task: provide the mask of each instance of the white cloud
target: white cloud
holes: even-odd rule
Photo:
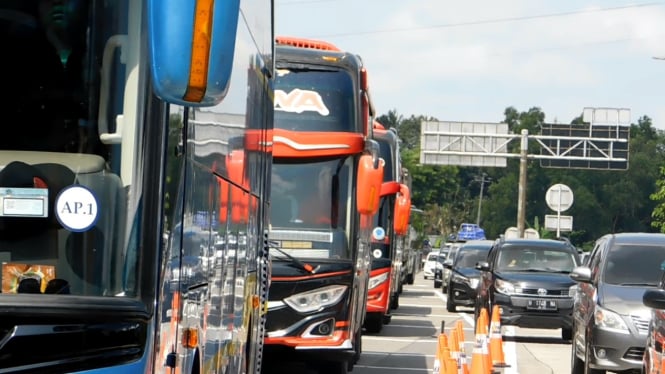
[[[557,117],[560,122],[568,122],[587,105],[632,107],[635,119],[644,114],[651,116],[658,127],[665,128],[665,114],[660,104],[665,93],[665,61],[652,60],[652,56],[665,56],[665,6],[628,6],[625,1],[614,0],[537,2],[530,0],[452,2],[437,0],[340,0],[332,2],[312,2],[281,9],[277,1],[277,32],[311,37],[319,36],[363,57],[370,72],[370,83],[377,108],[396,109],[401,115],[430,114],[442,119],[487,120],[500,118],[506,106],[512,105],[521,110],[540,105],[549,118]],[[605,10],[612,7],[625,7],[617,10]]]

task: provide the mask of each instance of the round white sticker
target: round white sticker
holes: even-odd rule
[[[382,255],[382,251],[380,249],[377,249],[373,250],[373,256],[376,258],[380,258]]]
[[[91,190],[83,186],[77,185],[64,188],[57,197],[55,203],[55,215],[61,225],[68,230],[75,232],[81,232],[89,230],[97,222],[98,216],[98,203],[97,199]]]
[[[375,227],[372,232],[372,235],[374,239],[380,241],[384,239],[386,234],[385,230],[381,227]]]

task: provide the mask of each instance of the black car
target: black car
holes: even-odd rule
[[[443,266],[450,271],[450,275],[447,286],[443,288],[447,291],[447,298],[446,305],[448,312],[456,312],[456,306],[467,306],[474,307],[476,300],[476,292],[480,277],[480,272],[475,267],[478,262],[487,261],[488,253],[494,242],[490,240],[475,240],[464,243],[458,250],[454,260],[445,260]]]
[[[566,240],[538,239],[502,239],[497,240],[490,250],[487,261],[478,263],[477,269],[482,271],[475,306],[475,321],[484,306],[491,315],[493,306],[498,305],[501,313],[501,324],[529,328],[562,329],[562,338],[570,341],[572,334],[573,295],[576,289],[576,283],[569,277],[569,273],[579,264],[578,250]]]

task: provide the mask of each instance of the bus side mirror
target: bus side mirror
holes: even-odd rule
[[[396,198],[394,208],[394,230],[397,235],[406,235],[408,231],[409,218],[411,209],[410,192],[408,186],[400,183],[400,189],[399,193]]]
[[[383,181],[384,167],[385,162],[381,158],[377,168],[374,165],[374,156],[365,154],[360,157],[357,175],[356,197],[357,203],[357,210],[360,215],[375,215],[379,207],[381,186]]]
[[[226,96],[232,69],[239,12],[239,0],[232,0],[203,2],[194,0],[165,1],[161,0],[148,0],[148,42],[152,60],[151,69],[152,82],[156,96],[170,103],[187,106],[212,106],[218,104]]]

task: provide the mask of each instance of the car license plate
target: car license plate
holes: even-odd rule
[[[527,302],[527,309],[538,310],[555,310],[557,309],[557,305],[555,300],[539,299],[529,299]]]

